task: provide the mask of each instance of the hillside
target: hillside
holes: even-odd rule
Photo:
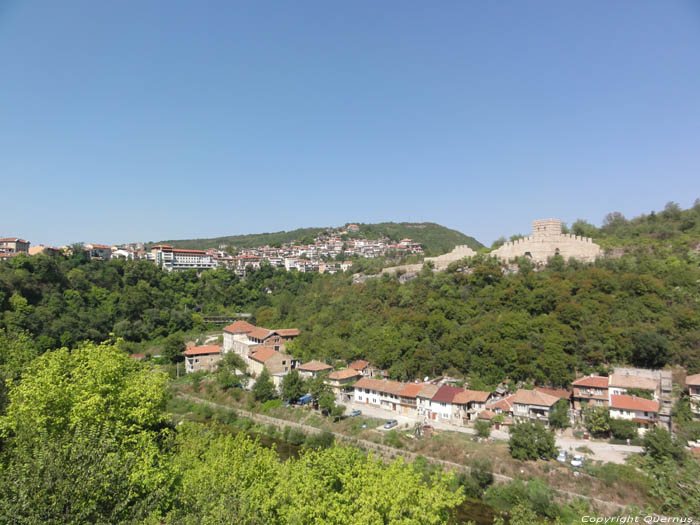
[[[476,250],[483,247],[479,241],[458,231],[433,223],[399,223],[387,222],[375,224],[359,224],[360,230],[359,234],[349,234],[348,238],[361,237],[373,239],[385,236],[395,241],[408,237],[422,244],[427,255],[435,255],[449,252],[454,246],[465,244]],[[201,249],[216,248],[222,245],[239,248],[251,248],[264,245],[278,245],[289,242],[312,238],[329,230],[328,228],[301,228],[290,231],[217,237],[217,238],[165,240],[159,242],[187,249]]]

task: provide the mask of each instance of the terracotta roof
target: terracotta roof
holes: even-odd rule
[[[140,360],[145,358],[147,354],[143,353],[133,353],[135,354],[131,354],[130,357],[135,360]]]
[[[422,383],[410,383],[404,385],[403,389],[400,391],[399,395],[402,397],[412,398],[416,398],[423,385]]]
[[[428,399],[432,399],[435,394],[439,389],[438,385],[431,384],[426,382],[419,391],[417,397],[427,398]]]
[[[510,395],[490,405],[490,409],[499,409],[504,412],[512,412],[513,408],[512,404],[513,402],[514,395]]]
[[[248,333],[248,337],[251,338],[259,339],[263,340],[267,338],[271,333],[271,331],[264,328],[256,327],[254,330]]]
[[[399,395],[404,386],[402,383],[394,381],[363,378],[355,383],[355,388],[364,388],[381,392],[391,394]]]
[[[694,374],[696,375],[687,376],[685,381],[686,385],[699,386],[700,386],[700,374]]]
[[[329,374],[328,379],[335,380],[342,380],[356,377],[360,377],[363,375],[356,370],[348,369],[341,370],[335,371]]]
[[[542,387],[536,386],[535,389],[536,391],[560,398],[561,399],[569,399],[571,396],[571,391],[563,389],[559,389]]]
[[[349,368],[361,371],[368,367],[369,366],[369,362],[367,361],[361,360],[357,360],[349,364],[348,368]]]
[[[197,346],[188,348],[184,353],[186,355],[197,355],[214,354],[220,352],[220,347],[217,345],[208,345],[204,346]]]
[[[657,391],[658,383],[652,379],[644,377],[624,374],[612,374],[609,378],[609,387],[633,388],[637,388],[655,391]]]
[[[495,413],[489,410],[484,410],[478,414],[478,419],[490,420],[496,417]]]
[[[611,402],[610,404],[611,408],[629,410],[652,412],[658,412],[659,407],[659,403],[654,401],[634,396],[624,395],[611,395]]]
[[[333,367],[317,360],[313,360],[299,366],[298,369],[299,370],[317,372],[317,371],[332,370]]]
[[[259,362],[263,363],[272,357],[277,353],[274,349],[260,346],[258,346],[248,354],[249,358]]]
[[[285,337],[298,336],[300,332],[299,329],[295,328],[292,328],[288,329],[280,329],[274,330],[275,332],[281,336]]]
[[[0,238],[0,242],[14,242],[27,243],[27,241],[19,238],[14,237],[16,238]]]
[[[227,326],[222,331],[236,334],[234,333],[247,333],[251,332],[257,328],[257,327],[245,321],[237,321]]]
[[[454,397],[453,403],[458,404],[467,404],[473,402],[479,402],[483,403],[487,401],[491,394],[490,392],[469,390],[463,390]]]
[[[110,249],[111,251],[111,247],[107,245],[99,244],[92,244],[88,245],[91,246],[94,250],[94,248],[105,249]]]
[[[553,405],[560,399],[556,397],[534,390],[519,389],[515,394],[512,402],[515,404],[521,404],[543,406],[551,407]]]
[[[605,376],[588,376],[574,381],[571,385],[577,386],[590,387],[607,389],[608,387],[609,378]]]
[[[457,387],[446,385],[442,385],[433,396],[432,400],[437,402],[452,403],[455,396],[460,393],[465,391],[464,389]]]

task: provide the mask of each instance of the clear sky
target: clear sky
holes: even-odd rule
[[[110,243],[215,236],[378,221],[433,221],[459,230],[489,245],[497,236],[529,231],[532,219],[554,217],[570,223],[580,217],[599,225],[606,213],[617,210],[629,217],[661,208],[671,199],[686,208],[700,195],[700,4],[697,0],[501,1],[304,1],[300,2],[84,1],[29,2],[0,0],[0,235],[21,236],[35,243],[62,244],[76,241]]]

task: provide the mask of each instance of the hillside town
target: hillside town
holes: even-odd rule
[[[312,242],[303,243],[296,241],[273,246],[267,245],[238,250],[235,254],[230,253],[230,248],[224,245],[206,250],[184,249],[159,243],[148,248],[143,242],[120,245],[111,245],[93,243],[83,244],[82,248],[90,259],[105,261],[112,259],[148,260],[167,271],[181,271],[193,269],[199,271],[222,267],[232,269],[242,278],[248,268],[258,269],[262,263],[290,271],[328,273],[344,272],[352,266],[351,258],[373,258],[390,255],[399,256],[424,254],[422,245],[409,238],[393,241],[386,237],[370,239],[360,236],[360,226],[351,223],[343,227],[329,229],[315,237]],[[29,255],[45,254],[50,255],[63,254],[70,255],[75,247],[71,246],[52,247],[41,245],[30,247],[30,242],[16,237],[0,238],[0,258],[9,258],[21,253]]]
[[[401,415],[417,422],[458,428],[472,426],[479,420],[488,422],[496,430],[506,430],[514,424],[530,421],[549,425],[551,412],[558,401],[564,400],[571,425],[583,422],[586,407],[607,407],[611,419],[632,421],[641,437],[654,426],[671,430],[671,409],[681,390],[689,393],[694,416],[700,420],[700,374],[686,376],[682,371],[677,374],[670,371],[620,367],[613,369],[609,376],[586,376],[573,381],[568,389],[518,384],[506,380],[492,391],[482,391],[465,388],[463,381],[443,376],[408,382],[391,381],[386,373],[365,360],[328,364],[317,360],[301,363],[286,351],[286,345],[300,335],[297,328],[269,329],[258,327],[245,321],[237,321],[223,329],[221,345],[192,346],[184,352],[187,373],[202,371],[214,373],[226,353],[233,352],[243,360],[251,377],[258,378],[264,369],[268,371],[277,390],[281,393],[282,378],[294,370],[307,379],[321,376],[334,394],[337,403],[355,408],[364,406],[382,411],[386,417]]]

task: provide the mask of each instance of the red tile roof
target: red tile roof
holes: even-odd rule
[[[399,393],[400,397],[416,398],[423,385],[422,383],[410,383],[405,385]]]
[[[130,357],[135,360],[140,360],[145,358],[147,354],[143,353],[133,353],[135,354],[131,354]]]
[[[504,412],[512,412],[513,408],[512,404],[514,395],[510,395],[490,405],[489,409],[499,409]]]
[[[275,332],[281,336],[285,337],[289,337],[298,336],[300,332],[299,329],[295,328],[291,328],[289,329],[280,329],[274,330]]]
[[[363,377],[361,373],[355,370],[349,369],[345,369],[341,370],[335,371],[329,374],[328,379],[335,380],[341,380],[353,378],[358,378]]]
[[[432,397],[432,401],[448,403],[452,403],[455,396],[460,393],[464,392],[464,389],[452,386],[446,385],[442,385]]]
[[[495,413],[489,410],[484,410],[478,414],[478,419],[490,420],[496,417]]]
[[[258,346],[249,353],[249,358],[259,362],[263,363],[268,360],[272,357],[277,353],[274,349],[260,346]]]
[[[222,331],[232,333],[234,334],[239,333],[247,333],[251,332],[257,328],[257,327],[245,321],[237,321],[227,326]]]
[[[468,390],[463,390],[454,397],[453,403],[460,404],[467,404],[472,402],[476,402],[485,403],[491,395],[491,392]]]
[[[574,381],[572,385],[576,386],[591,387],[595,388],[608,389],[609,378],[605,376],[588,376]]]
[[[364,388],[390,394],[399,395],[404,386],[402,383],[395,381],[362,378],[355,383],[355,388]]]
[[[624,395],[611,395],[611,402],[610,404],[611,408],[627,410],[643,411],[648,412],[658,412],[659,407],[659,403],[654,401],[634,396]]]
[[[184,354],[189,356],[193,355],[197,355],[214,354],[220,352],[220,347],[217,345],[206,345],[204,346],[198,346],[192,347],[186,350],[185,350]]]
[[[257,327],[252,331],[248,333],[248,337],[263,340],[267,338],[272,333],[271,331],[264,328]]]
[[[27,243],[27,241],[19,238],[14,237],[16,238],[0,238],[0,242],[12,242]]]
[[[348,365],[349,368],[361,371],[368,367],[369,366],[369,362],[368,361],[360,360],[356,360]]]
[[[515,404],[520,404],[542,406],[550,407],[556,403],[560,398],[534,390],[519,389],[515,394],[512,401]]]
[[[313,360],[298,366],[298,370],[315,372],[327,370],[332,370],[333,367],[317,360]]]
[[[559,389],[542,387],[536,386],[534,390],[562,399],[569,399],[571,396],[571,391],[563,389]]]
[[[696,375],[687,376],[685,381],[687,386],[688,385],[695,386],[700,386],[700,374],[694,374]]]

